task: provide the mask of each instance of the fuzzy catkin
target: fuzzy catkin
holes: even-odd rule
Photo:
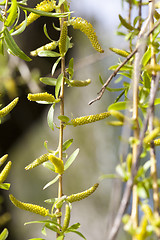
[[[47,12],[51,12],[55,9],[56,5],[56,1],[52,0],[45,0],[43,1],[34,8],[37,10],[39,10]],[[27,18],[27,26],[34,22],[36,20],[41,16],[37,14],[31,12]],[[20,28],[23,24],[24,22],[24,20],[21,24],[16,27],[16,29]]]
[[[72,25],[74,29],[78,29],[86,35],[90,41],[92,45],[95,49],[96,50],[101,53],[105,52],[104,51],[101,47],[98,41],[97,36],[93,27],[90,22],[89,24],[87,21],[88,20],[83,19],[80,17],[76,18],[72,18],[71,22],[71,26]]]
[[[86,124],[98,121],[106,118],[110,116],[111,114],[109,112],[105,112],[103,113],[98,114],[94,115],[84,116],[79,118],[71,119],[71,122],[73,126],[83,125]]]
[[[86,198],[92,194],[97,188],[99,185],[97,182],[96,184],[87,190],[80,193],[74,194],[71,195],[67,197],[67,201],[71,203],[77,201],[79,201]]]
[[[32,212],[36,214],[38,214],[42,216],[49,216],[49,210],[45,208],[38,205],[27,203],[22,202],[18,200],[12,195],[11,194],[9,195],[10,199],[15,206],[21,209]]]
[[[18,102],[19,98],[18,97],[16,98],[9,104],[5,107],[0,110],[0,117],[3,117],[7,115],[7,113],[8,115],[10,111],[15,107]]]
[[[42,155],[38,158],[36,159],[30,164],[25,167],[25,170],[29,170],[34,168],[45,162],[49,160],[48,158],[48,154],[44,154]]]
[[[67,33],[68,31],[67,26],[67,22],[65,21],[64,20],[61,33],[59,43],[59,49],[61,56],[64,56],[66,52],[66,47]]]
[[[66,203],[65,210],[65,216],[63,225],[62,230],[62,232],[65,232],[69,225],[70,219],[70,206],[67,204]]]
[[[54,166],[55,168],[55,172],[59,174],[63,174],[64,170],[64,165],[63,160],[62,160],[59,158],[55,156],[50,154],[48,157],[51,162]]]
[[[42,101],[51,102],[55,102],[55,97],[53,95],[46,92],[44,93],[39,93],[33,94],[29,93],[27,97],[29,99],[27,100],[34,101]]]
[[[30,52],[30,55],[33,56],[37,56],[40,51],[47,50],[54,50],[57,46],[57,42],[55,41],[53,41],[43,46],[38,48],[38,49],[35,50]]]
[[[3,163],[7,160],[8,156],[8,154],[3,155],[0,159],[0,165],[1,167]]]
[[[10,171],[12,163],[13,162],[9,161],[1,172],[0,175],[0,183],[3,183],[6,179]]]

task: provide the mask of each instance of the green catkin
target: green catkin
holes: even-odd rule
[[[110,116],[111,115],[110,112],[105,112],[103,113],[102,113],[94,115],[85,116],[78,118],[72,119],[71,122],[73,126],[83,125],[86,124],[98,121],[106,118]]]
[[[91,80],[89,79],[85,80],[69,80],[69,85],[72,87],[81,87],[88,86],[91,82]]]
[[[27,98],[29,99],[27,100],[34,101],[42,101],[51,102],[55,102],[55,97],[53,95],[46,92],[44,93],[39,93],[33,94],[29,93]]]
[[[79,201],[86,198],[92,194],[96,190],[99,185],[97,182],[96,184],[87,190],[80,193],[74,194],[71,195],[67,197],[67,201],[71,203],[77,201]]]
[[[141,208],[145,215],[148,221],[151,223],[155,220],[154,219],[153,213],[150,207],[148,206],[150,205],[144,204],[143,204]]]
[[[16,98],[9,104],[5,107],[0,110],[0,117],[3,117],[7,115],[7,113],[8,115],[10,111],[15,107],[18,102],[19,98],[18,97]]]
[[[59,43],[59,49],[61,56],[64,56],[66,52],[66,47],[67,33],[68,31],[67,26],[67,22],[65,21],[64,20],[61,33]]]
[[[36,159],[30,164],[25,167],[25,170],[29,170],[34,168],[49,160],[48,158],[48,154],[44,154],[42,155],[38,158]]]
[[[63,175],[64,169],[64,165],[63,160],[62,160],[59,158],[55,156],[50,154],[48,157],[50,161],[51,161],[55,168],[55,172],[61,175],[62,173]]]
[[[6,179],[10,171],[12,163],[13,162],[9,161],[1,172],[0,175],[0,184],[4,182]]]
[[[55,41],[53,41],[35,50],[30,52],[30,55],[33,56],[37,56],[40,51],[47,50],[54,50],[57,46],[57,42]]]
[[[8,156],[8,154],[6,154],[0,158],[0,165],[1,167],[3,163],[7,160]]]
[[[110,50],[119,55],[123,57],[127,57],[129,54],[127,51],[115,48],[109,48]]]
[[[62,230],[62,232],[65,232],[69,225],[70,219],[70,206],[67,204],[66,203],[65,210],[65,216],[63,225]]]
[[[80,17],[76,18],[72,18],[71,22],[71,26],[72,25],[74,29],[78,29],[86,35],[90,41],[92,45],[95,49],[96,50],[101,53],[105,52],[104,51],[101,47],[99,43],[94,29],[92,25],[90,24],[92,23],[88,23],[87,20],[83,19]]]
[[[56,7],[56,1],[52,0],[45,0],[43,1],[34,8],[37,10],[39,10],[47,12],[52,12]],[[41,16],[37,14],[31,12],[27,18],[27,26],[34,22],[36,20]],[[23,25],[24,21],[16,27],[16,29],[20,28]]]
[[[45,208],[38,205],[27,203],[22,202],[18,200],[12,195],[10,193],[9,197],[13,204],[17,207],[24,210],[32,212],[36,214],[38,214],[42,216],[49,216],[50,214],[49,215],[49,210]]]
[[[158,127],[156,128],[145,137],[143,141],[145,145],[146,144],[147,144],[155,138],[157,137],[160,131],[160,127]]]

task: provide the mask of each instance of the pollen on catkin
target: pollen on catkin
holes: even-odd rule
[[[15,107],[18,102],[19,98],[18,97],[16,98],[9,104],[5,107],[0,110],[0,117],[3,117],[7,115],[7,113],[8,115],[10,111]]]
[[[64,165],[63,160],[62,160],[59,158],[51,154],[49,155],[48,156],[48,157],[51,162],[54,166],[55,168],[55,172],[59,174],[63,174],[64,170]]]
[[[101,47],[98,41],[97,36],[93,27],[91,24],[92,23],[87,22],[87,20],[83,19],[80,17],[76,18],[72,18],[71,22],[70,22],[74,29],[78,29],[86,35],[90,41],[92,45],[95,49],[96,50],[101,53],[105,52],[104,51]]]
[[[77,201],[79,201],[86,198],[92,194],[96,190],[99,185],[97,182],[96,184],[87,190],[80,193],[74,194],[71,195],[67,197],[67,201],[71,203]]]
[[[63,24],[61,33],[59,43],[59,49],[61,56],[64,56],[66,52],[66,47],[67,33],[68,32],[67,23],[68,22],[64,21]]]
[[[47,12],[51,12],[55,9],[56,5],[56,1],[52,0],[45,0],[43,1],[34,8],[37,10],[39,10]],[[41,16],[37,14],[31,12],[27,18],[27,26],[34,22],[36,20]],[[23,25],[24,21],[16,27],[16,29],[20,28]]]
[[[53,95],[46,92],[42,93],[38,93],[34,94],[29,93],[27,98],[29,99],[27,100],[34,101],[41,101],[52,102],[50,103],[55,102],[55,97]]]
[[[43,46],[42,46],[35,50],[30,52],[30,55],[33,56],[37,56],[40,51],[47,50],[53,50],[57,47],[58,43],[55,41],[53,41],[49,43]]]
[[[65,232],[69,225],[70,219],[70,206],[67,204],[66,203],[65,210],[65,215],[62,229],[62,232]]]
[[[0,183],[3,183],[6,179],[10,171],[12,163],[13,162],[9,161],[1,172],[0,175]]]
[[[48,158],[48,154],[44,154],[42,155],[38,158],[36,159],[31,163],[25,167],[25,170],[29,170],[34,168],[49,160]]]
[[[38,205],[27,203],[22,202],[18,200],[12,195],[10,193],[9,197],[13,204],[17,207],[24,210],[32,212],[36,214],[38,214],[42,216],[49,216],[50,214],[49,215],[49,210],[45,208]]]
[[[8,156],[8,154],[3,155],[0,159],[0,165],[1,167],[3,163],[7,160]]]
[[[111,115],[110,112],[106,112],[102,113],[94,115],[85,116],[73,119],[71,119],[71,124],[74,126],[82,125],[98,121],[106,118],[110,116]]]

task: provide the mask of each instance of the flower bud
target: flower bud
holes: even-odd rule
[[[72,87],[81,87],[88,86],[91,82],[91,80],[89,79],[85,80],[69,80],[69,85]]]

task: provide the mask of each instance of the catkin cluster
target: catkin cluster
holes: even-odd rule
[[[10,199],[15,206],[21,209],[32,212],[38,214],[42,216],[49,216],[49,210],[45,208],[38,205],[26,203],[22,202],[18,200],[12,195],[11,194],[9,195]]]
[[[71,122],[73,126],[83,125],[86,124],[98,121],[106,118],[110,116],[111,114],[109,112],[105,112],[103,113],[98,114],[94,115],[91,115],[78,118],[72,119]]]
[[[55,9],[56,5],[56,1],[52,0],[45,0],[43,1],[34,8],[37,10],[39,10],[47,12],[51,12]],[[27,18],[27,26],[34,22],[36,20],[41,16],[37,14],[31,12]],[[21,27],[22,26],[24,22],[21,23],[21,24],[17,26],[17,29]]]
[[[87,190],[80,193],[74,194],[71,195],[67,197],[67,201],[69,201],[71,203],[77,201],[79,201],[86,198],[92,194],[97,188],[99,185],[97,182],[96,184]]]
[[[91,24],[92,23],[87,22],[87,20],[83,19],[80,17],[76,18],[73,18],[71,21],[71,25],[72,25],[74,29],[78,29],[86,35],[90,41],[92,45],[95,49],[96,50],[101,53],[105,52],[104,51],[101,47],[98,41],[97,36],[93,27]]]

